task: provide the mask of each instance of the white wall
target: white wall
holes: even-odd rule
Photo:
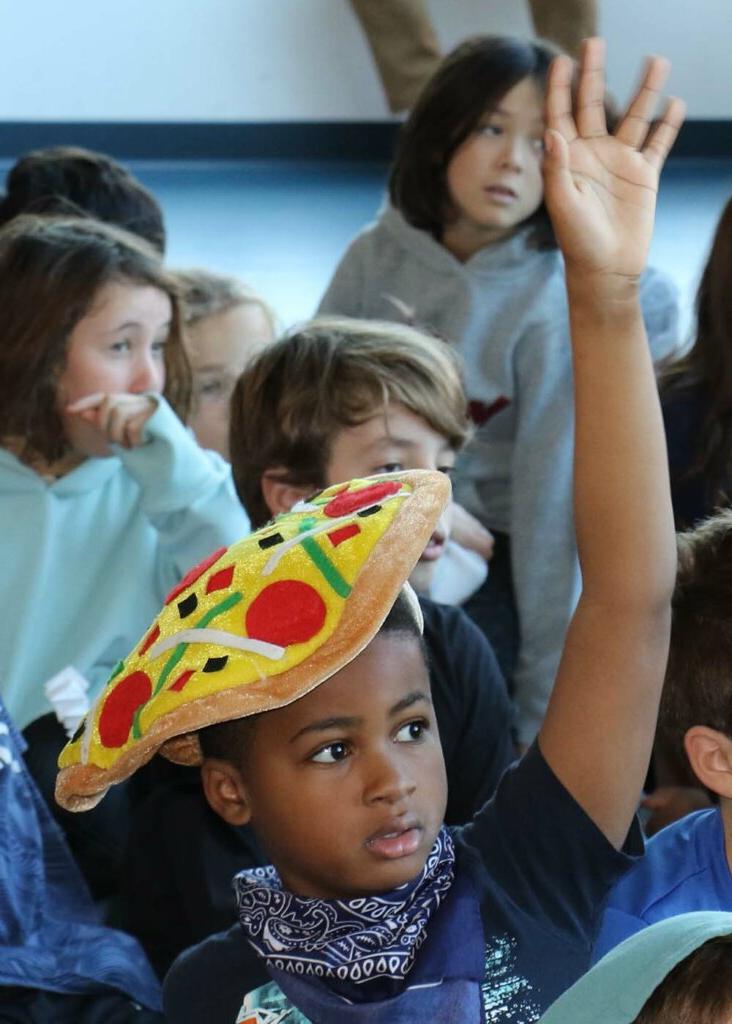
[[[165,121],[374,120],[389,116],[369,54],[347,0],[65,0],[0,0],[3,50],[0,62],[0,120],[161,120]],[[669,55],[675,63],[673,90],[688,100],[691,117],[732,118],[732,8],[726,0],[601,0],[601,28],[610,45],[610,86],[619,97],[625,95],[641,54],[652,50]],[[521,0],[428,0],[444,46],[476,31],[529,32],[529,16]]]

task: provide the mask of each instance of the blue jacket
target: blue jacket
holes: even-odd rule
[[[59,830],[26,769],[22,757],[24,745],[0,699],[0,986],[36,989],[60,993],[89,994],[117,989],[151,1010],[160,1008],[159,984],[138,943],[128,935],[100,925],[91,898]]]

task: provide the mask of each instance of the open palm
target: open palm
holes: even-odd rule
[[[659,174],[683,120],[684,107],[680,100],[670,100],[660,120],[651,129],[651,121],[670,66],[661,58],[649,58],[641,83],[614,135],[607,133],[604,109],[604,45],[600,39],[586,40],[580,63],[576,116],[573,112],[571,94],[572,64],[568,57],[557,58],[551,68],[547,97],[547,155],[545,163],[546,202],[565,259],[595,273],[638,276],[644,268],[652,232]]]

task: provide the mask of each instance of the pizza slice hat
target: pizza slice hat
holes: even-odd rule
[[[61,806],[78,812],[95,806],[113,783],[123,781],[158,751],[176,763],[192,765],[202,762],[197,730],[213,724],[270,710],[297,700],[353,660],[375,636],[431,536],[450,493],[449,480],[441,472],[413,471],[360,479],[326,489],[229,548],[221,548],[188,573],[170,593],[161,612],[127,658],[116,666],[108,683],[60,755],[55,797]]]

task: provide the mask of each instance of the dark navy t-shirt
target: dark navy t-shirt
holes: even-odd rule
[[[169,780],[157,787],[136,812],[123,882],[123,925],[140,939],[157,970],[163,975],[180,952],[236,921],[231,879],[239,870],[266,863],[250,828],[227,826],[205,802],[197,770],[165,767]],[[508,694],[492,649],[476,626],[461,609],[422,599],[432,696],[446,765],[449,795],[445,821],[449,825],[463,824],[491,796],[505,768],[515,759],[511,734],[512,712]]]
[[[348,1003],[320,985],[292,976],[270,973],[237,926],[190,949],[177,960],[165,981],[164,1000],[169,1024],[228,1024],[283,1020],[290,1024],[341,1024],[350,1020],[379,1024],[436,1019],[464,1024],[532,1024],[555,999],[587,969],[600,911],[610,888],[643,849],[636,824],[624,852],[616,851],[556,778],[536,746],[503,776],[495,795],[468,826],[453,831],[456,845],[456,878],[451,894],[432,923],[403,993],[382,1003]]]

